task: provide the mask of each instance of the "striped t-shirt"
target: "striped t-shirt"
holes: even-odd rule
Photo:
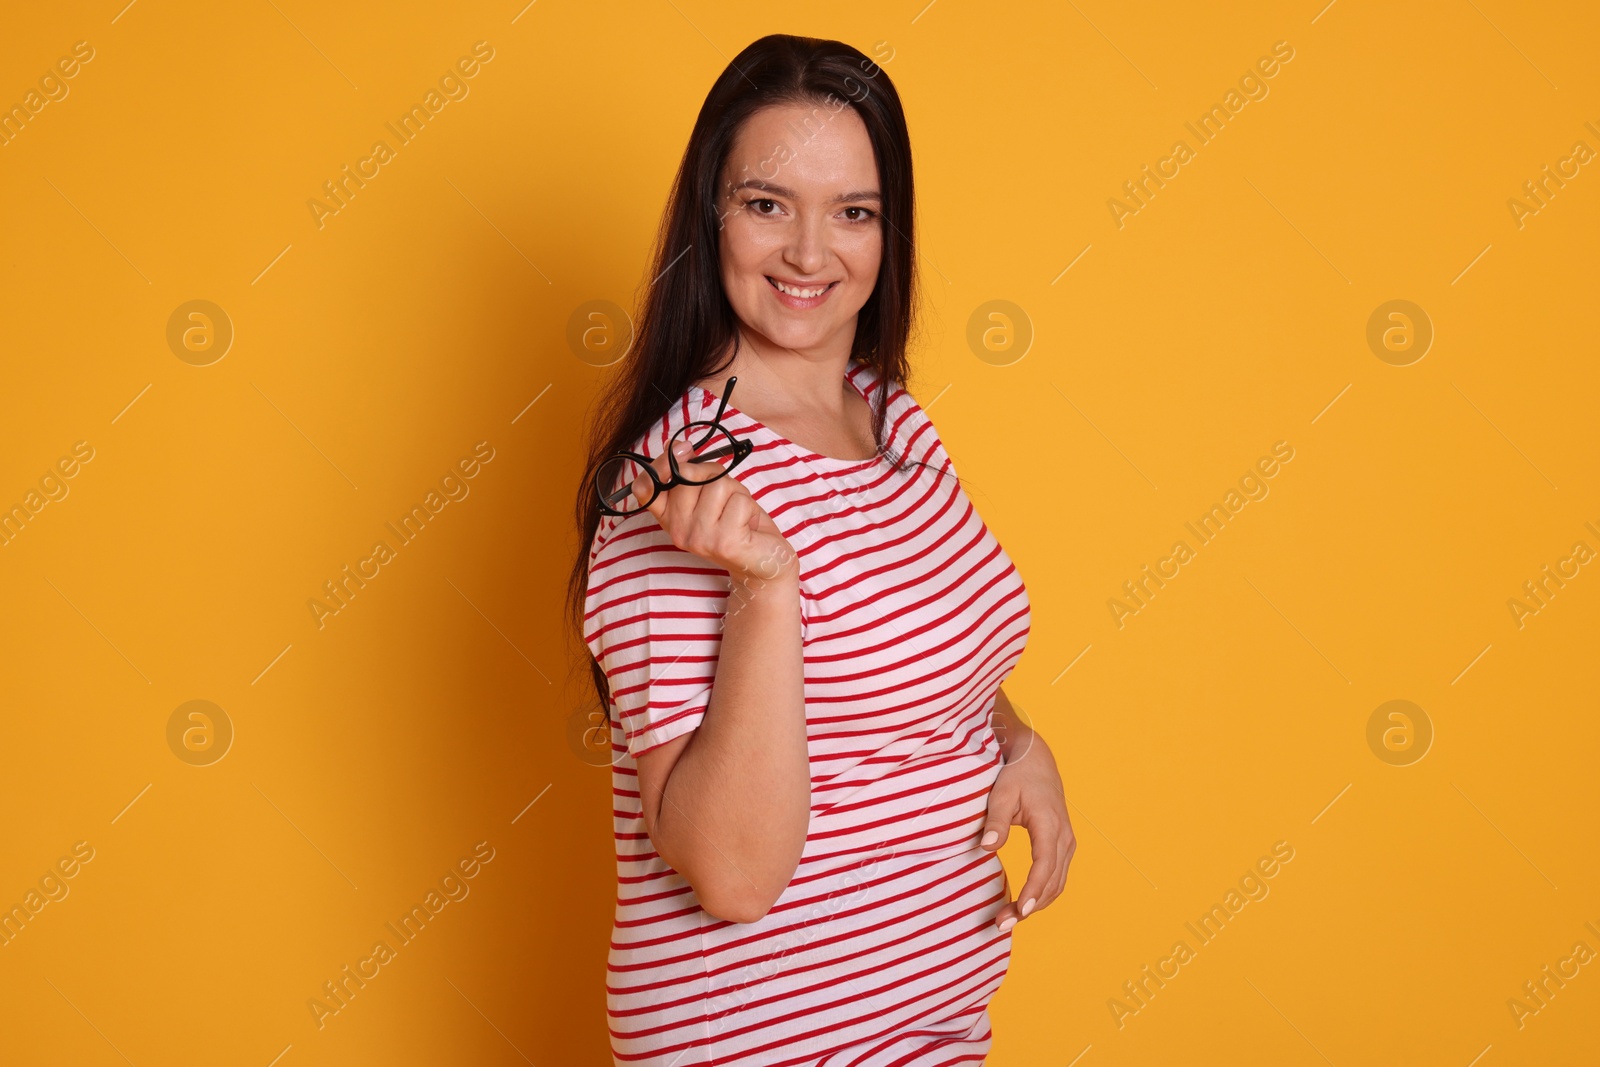
[[[700,908],[691,884],[658,856],[643,824],[635,756],[696,728],[708,712],[730,579],[725,570],[675,547],[649,512],[603,520],[591,547],[584,638],[608,679],[612,700],[613,796],[618,892],[608,961],[607,1014],[615,1063],[653,1067],[877,1067],[981,1063],[992,1044],[988,1004],[1008,970],[1011,935],[993,924],[1010,891],[999,856],[978,846],[990,790],[1003,764],[990,719],[997,691],[1025,650],[1031,610],[1021,577],[962,489],[932,422],[900,383],[892,384],[887,415],[896,452],[930,464],[893,471],[887,457],[860,460],[820,457],[728,405],[722,424],[756,448],[732,473],[770,515],[800,558],[805,711],[812,798],[807,842],[793,880],[762,920],[744,924],[717,919]],[[655,458],[686,420],[713,418],[720,397],[692,384],[632,450]],[[846,378],[871,402],[881,379],[876,368],[852,362]]]

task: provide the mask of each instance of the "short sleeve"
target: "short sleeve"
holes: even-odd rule
[[[632,516],[613,527],[602,526],[590,558],[584,620],[586,644],[608,680],[613,718],[622,727],[629,756],[634,757],[699,727],[706,713],[717,666],[730,583],[726,571],[674,546],[652,515]]]

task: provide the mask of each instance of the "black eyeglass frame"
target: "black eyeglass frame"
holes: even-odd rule
[[[600,463],[590,477],[601,513],[607,515],[625,517],[644,511],[662,492],[682,484],[705,485],[725,476],[754,451],[754,443],[736,436],[720,422],[738,378],[732,375],[726,384],[715,415],[709,420],[692,420],[673,434],[668,442],[666,453],[672,476],[664,483],[653,467],[653,458],[629,451],[617,451]],[[692,427],[707,427],[706,435],[692,445],[697,449],[718,430],[733,442],[731,446],[721,446],[694,457],[689,462],[704,462],[732,454],[730,462],[711,477],[700,481],[685,477],[670,446],[684,432]],[[618,459],[632,460],[650,478],[654,487],[652,494],[635,510],[626,512],[618,510],[610,505],[633,493],[631,481],[608,494],[599,483],[600,474],[608,464]]]

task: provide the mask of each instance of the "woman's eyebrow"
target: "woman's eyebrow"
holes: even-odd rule
[[[748,179],[730,186],[730,193],[747,188],[752,188],[793,199],[799,199],[799,195],[792,190],[777,184],[758,179]],[[828,203],[839,203],[866,200],[882,201],[881,194],[876,190],[854,190],[831,197]]]

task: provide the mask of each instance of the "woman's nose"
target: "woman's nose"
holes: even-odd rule
[[[820,272],[828,260],[826,229],[826,219],[813,217],[799,219],[793,228],[790,240],[785,250],[785,259],[802,275],[808,276]]]

